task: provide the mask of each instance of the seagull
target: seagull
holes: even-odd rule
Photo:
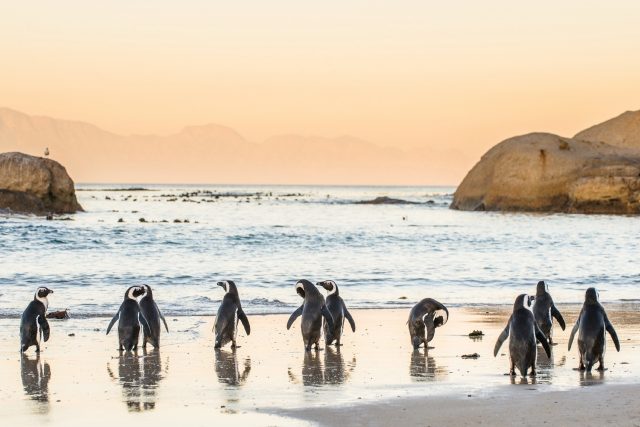
[[[48,147],[46,147],[44,152],[44,156],[47,157],[48,157],[50,153]]]

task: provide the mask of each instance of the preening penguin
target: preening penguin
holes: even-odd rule
[[[525,294],[521,294],[516,299],[513,307],[513,311],[505,328],[498,338],[494,348],[494,357],[495,357],[504,341],[509,337],[509,345],[511,365],[510,366],[510,375],[515,376],[515,367],[517,367],[523,377],[527,375],[528,369],[531,368],[531,376],[536,376],[536,369],[537,348],[536,340],[541,343],[547,356],[551,357],[550,347],[544,334],[540,329],[535,320],[531,308],[533,298]]]
[[[167,332],[169,332],[166,321],[154,299],[152,291],[149,285],[143,285],[145,292],[139,302],[140,313],[146,322],[149,328],[143,328],[143,348],[146,348],[147,342],[150,342],[155,349],[160,347],[161,320],[162,321]]]
[[[125,293],[123,302],[115,315],[112,319],[108,326],[106,334],[108,335],[116,320],[119,320],[118,324],[119,346],[120,351],[124,350],[129,351],[137,349],[141,321],[146,330],[145,334],[152,335],[144,317],[140,316],[140,309],[136,298],[145,292],[144,287],[138,286],[131,286]]]
[[[447,308],[441,303],[431,298],[425,298],[419,302],[411,309],[407,323],[412,343],[414,349],[418,349],[422,343],[427,348],[428,344],[434,337],[436,328],[442,326],[448,321],[449,313]],[[446,315],[446,319],[441,315],[435,316],[440,310]]]
[[[604,355],[606,348],[606,335],[605,331],[609,333],[615,345],[617,351],[620,352],[620,345],[617,334],[613,326],[608,319],[607,315],[604,308],[599,301],[599,294],[595,288],[588,288],[585,295],[585,300],[577,321],[571,332],[568,344],[568,350],[571,350],[572,342],[577,331],[579,331],[578,338],[578,346],[580,357],[579,369],[590,371],[597,360],[599,363],[598,370],[604,371]]]
[[[21,348],[21,352],[25,352],[30,346],[36,346],[36,352],[40,353],[40,337],[44,342],[48,341],[50,334],[50,330],[48,322],[46,318],[46,312],[48,308],[48,295],[54,292],[46,287],[39,287],[36,291],[33,299],[22,314],[20,326]]]
[[[548,291],[548,285],[543,281],[539,281],[537,285],[536,294],[533,307],[533,311],[536,322],[541,330],[547,338],[551,346],[552,344],[552,333],[553,321],[552,317],[556,319],[562,330],[565,330],[565,322],[561,314],[555,305],[551,296]]]
[[[355,322],[348,310],[343,300],[339,295],[339,290],[337,284],[331,280],[327,280],[322,282],[317,283],[317,286],[321,286],[328,291],[325,304],[331,314],[333,321],[333,329],[329,328],[328,322],[324,322],[323,327],[325,341],[325,345],[331,345],[335,339],[336,342],[336,346],[341,346],[340,342],[344,324],[344,320],[347,319],[354,333],[356,329]]]
[[[331,314],[325,304],[325,300],[317,287],[307,280],[301,279],[296,284],[296,291],[304,300],[303,304],[292,313],[287,323],[287,329],[289,329],[297,317],[302,315],[301,328],[302,335],[306,350],[310,351],[313,344],[317,351],[318,344],[321,334],[323,316],[330,330],[334,330],[334,322]]]
[[[236,348],[237,324],[241,321],[247,335],[250,335],[250,325],[247,317],[242,308],[237,288],[234,281],[226,281],[218,282],[217,285],[225,289],[225,294],[217,313],[214,326],[215,338],[215,348],[218,349],[232,341],[232,348]]]

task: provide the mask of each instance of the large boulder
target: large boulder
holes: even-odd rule
[[[75,193],[74,183],[67,173],[65,168],[57,162],[49,159],[32,156],[16,152],[0,153],[0,208],[14,212],[42,215],[50,213],[72,213],[83,210],[77,201]]]
[[[508,139],[491,148],[470,171],[455,192],[451,208],[465,210],[554,212],[587,213],[628,214],[640,214],[640,150],[630,148],[626,145],[615,146],[599,141],[587,141],[562,137],[546,133],[533,133]]]

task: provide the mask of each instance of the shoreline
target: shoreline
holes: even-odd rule
[[[640,381],[640,360],[635,349],[640,345],[640,314],[635,310],[618,311],[609,307],[608,313],[621,339],[622,351],[617,354],[611,345],[607,352],[607,372],[600,377],[584,378],[572,368],[577,367],[577,351],[566,352],[569,331],[556,330],[557,345],[551,360],[540,359],[537,379],[514,379],[504,375],[508,370],[508,353],[492,356],[493,345],[510,312],[510,307],[485,307],[450,309],[450,321],[437,331],[430,350],[413,351],[406,326],[407,309],[350,310],[356,322],[356,334],[345,328],[342,348],[321,346],[321,351],[304,352],[298,320],[289,331],[285,328],[288,314],[249,315],[252,334],[246,337],[242,328],[238,336],[239,349],[232,351],[228,346],[217,352],[213,348],[213,316],[167,317],[170,333],[162,335],[162,349],[120,354],[117,350],[117,333],[105,334],[109,318],[51,320],[51,337],[38,358],[31,349],[22,357],[18,351],[18,319],[0,319],[0,398],[6,403],[0,407],[0,415],[14,424],[45,421],[52,426],[72,426],[79,407],[84,415],[106,414],[110,421],[148,425],[169,419],[196,425],[207,425],[213,420],[224,424],[259,425],[339,424],[347,416],[363,425],[387,424],[401,418],[405,412],[422,415],[414,420],[421,424],[433,419],[426,410],[439,412],[445,418],[447,404],[455,410],[461,400],[469,399],[490,412],[502,413],[506,395],[578,395],[575,391],[584,389],[615,390]],[[568,326],[575,320],[578,310],[561,309]],[[468,418],[456,420],[456,424],[484,418],[469,409]],[[481,329],[485,335],[480,339],[470,339],[467,335],[472,329]],[[477,359],[462,359],[461,355],[476,352],[481,356]],[[385,422],[379,411],[386,409],[391,421]]]

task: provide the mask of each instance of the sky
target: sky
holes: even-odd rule
[[[494,144],[510,136],[535,131],[548,131],[567,136],[626,111],[640,108],[640,2],[572,0],[529,3],[493,0],[413,1],[311,1],[115,0],[96,2],[83,0],[27,1],[0,3],[0,105],[29,113],[89,122],[121,134],[172,134],[187,125],[216,123],[232,127],[249,140],[261,141],[273,135],[290,133],[331,137],[350,134],[382,146],[456,149],[475,159]]]

